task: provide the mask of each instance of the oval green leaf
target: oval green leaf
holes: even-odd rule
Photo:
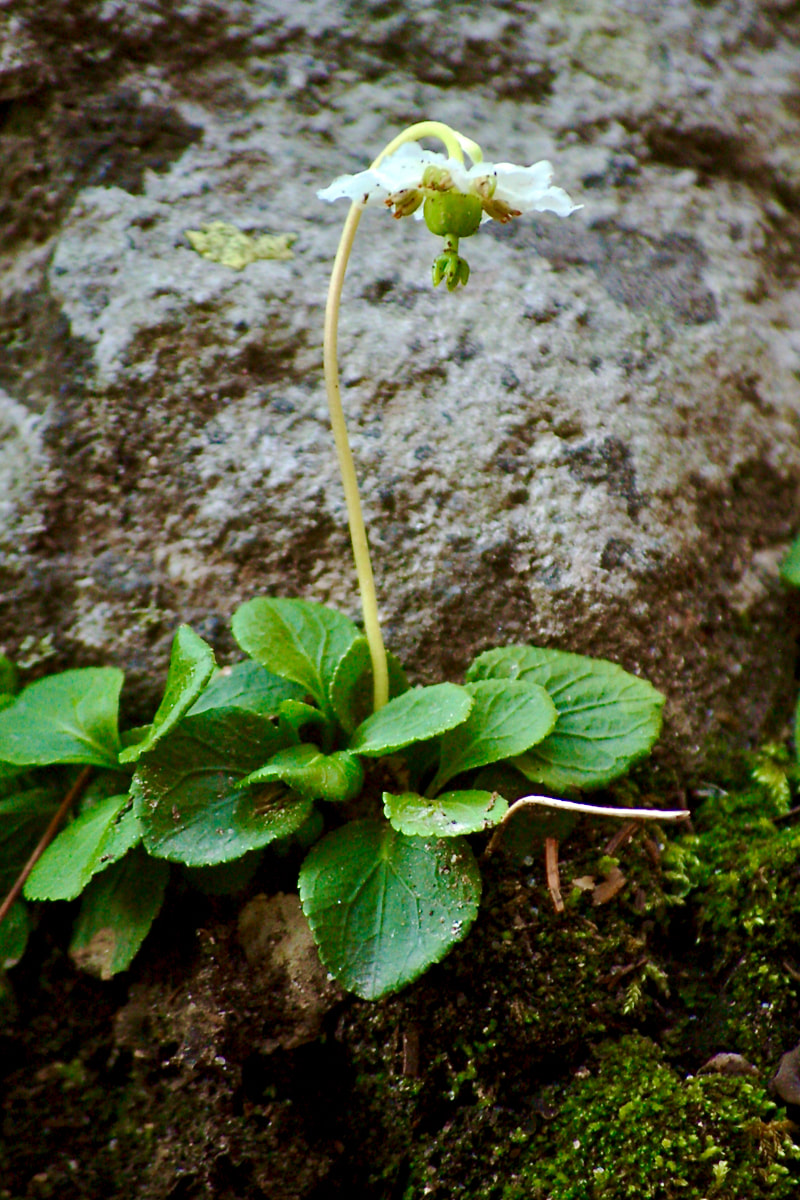
[[[323,744],[328,738],[333,739],[335,731],[331,723],[319,709],[304,702],[291,699],[281,702],[278,710],[279,726],[286,731],[291,741],[295,742],[299,741],[302,731],[309,727],[313,730],[319,730]]]
[[[508,804],[499,794],[480,790],[464,790],[444,793],[432,800],[415,793],[394,794],[383,792],[384,812],[394,829],[408,836],[422,836],[451,837],[476,833],[496,825],[508,811]]]
[[[119,759],[121,763],[137,761],[142,754],[152,749],[157,742],[176,725],[197,699],[216,668],[212,648],[188,626],[181,625],[174,636],[164,695],[146,737],[120,752]]]
[[[307,800],[319,799],[336,802],[346,802],[358,796],[363,788],[364,774],[360,761],[356,756],[346,751],[335,752],[329,755],[323,754],[316,745],[302,744],[279,751],[267,764],[245,778],[238,786],[252,785],[263,782],[282,782]]]
[[[348,736],[373,713],[373,673],[369,647],[366,637],[360,636],[351,645],[337,667],[330,691],[331,702],[337,719]],[[387,660],[389,680],[389,698],[393,699],[408,691],[409,686],[403,667],[393,654],[387,652]]]
[[[81,969],[106,980],[128,967],[141,945],[161,907],[169,874],[168,863],[149,857],[139,846],[91,882],[84,895],[69,950],[70,956]]]
[[[187,718],[140,762],[132,787],[138,813],[143,824],[145,845],[151,854],[196,866],[225,862],[293,832],[303,824],[313,806],[280,786],[262,784],[242,791],[237,785],[285,745],[288,739],[265,717],[238,709],[216,709]]]
[[[18,671],[14,663],[4,654],[0,654],[0,699],[5,695],[12,697],[17,692],[19,682]]]
[[[121,746],[118,731],[119,696],[124,678],[123,672],[115,668],[85,668],[62,672],[30,684],[11,704],[0,711],[0,761],[17,765],[46,765],[58,763],[71,763],[115,767]]]
[[[30,930],[30,924],[27,907],[22,901],[16,901],[11,906],[0,926],[0,972],[13,966],[23,957],[25,951]]]
[[[10,890],[30,855],[36,846],[58,807],[61,796],[52,788],[30,788],[24,791],[16,792],[0,799],[0,895],[4,896]]]
[[[248,659],[230,666],[223,667],[215,673],[190,709],[187,715],[193,715],[215,708],[241,708],[267,715],[275,714],[284,700],[302,700],[306,694],[305,689],[298,684],[275,675],[254,661]]]
[[[413,981],[465,936],[477,914],[481,889],[480,872],[466,840],[408,837],[380,821],[355,821],[324,837],[310,852],[301,869],[299,883],[301,902],[325,966],[348,990],[372,1001]]]
[[[659,734],[664,697],[646,681],[605,660],[529,646],[510,646],[487,652],[474,661],[467,674],[474,679],[499,678],[533,681],[546,688],[558,710],[558,720],[550,736],[514,761],[516,766],[531,780],[558,791],[573,788],[588,790],[602,787],[626,772],[630,766],[648,753]]]
[[[780,576],[784,582],[794,586],[800,586],[800,538],[798,538],[791,547],[787,554],[780,564]]]
[[[441,755],[439,769],[428,790],[432,796],[449,780],[462,772],[515,756],[546,737],[555,724],[557,712],[547,692],[542,687],[522,681],[487,680],[467,684],[466,689],[474,698],[474,705],[466,722],[445,734],[441,740]]]
[[[32,900],[69,900],[80,894],[93,876],[110,866],[141,840],[142,830],[129,794],[106,797],[82,813],[53,840],[34,867],[24,887],[25,898]]]
[[[314,602],[258,597],[242,605],[234,614],[232,621],[233,635],[240,646],[249,656],[275,674],[299,684],[310,693],[322,708],[330,711],[329,692],[337,668],[353,641],[361,635],[354,623],[336,611]]]
[[[349,746],[352,751],[370,758],[392,753],[416,742],[422,742],[462,724],[468,717],[474,703],[469,690],[449,682],[426,687],[419,687],[409,690],[374,713],[356,729]]]

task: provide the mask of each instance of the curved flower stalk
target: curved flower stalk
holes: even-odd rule
[[[485,163],[480,145],[441,122],[425,121],[410,126],[388,144],[367,170],[341,177],[317,194],[323,200],[349,199],[351,203],[334,262],[327,299],[324,335],[324,372],[334,438],[342,477],[365,626],[373,670],[375,711],[387,703],[389,692],[387,659],[378,617],[374,581],[353,460],[342,409],[338,375],[337,349],[339,308],[345,272],[361,213],[367,207],[380,205],[390,208],[396,218],[413,215],[424,220],[431,232],[444,238],[443,250],[434,261],[432,271],[434,287],[444,279],[450,292],[469,281],[469,265],[458,253],[460,239],[474,234],[485,220],[494,219],[504,223],[527,212],[552,212],[564,218],[577,208],[564,190],[551,184],[553,169],[545,160],[527,167],[506,163]],[[446,155],[419,147],[419,138],[436,137],[445,147]],[[465,153],[472,162],[467,167]]]

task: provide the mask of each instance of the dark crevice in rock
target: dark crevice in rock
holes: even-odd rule
[[[800,215],[800,189],[790,183],[771,166],[758,157],[752,141],[735,135],[717,125],[701,125],[685,126],[679,117],[671,121],[656,120],[646,123],[639,132],[643,135],[653,161],[677,168],[693,168],[698,172],[700,183],[717,178],[744,183],[758,195],[775,197],[791,214]]]
[[[91,350],[83,340],[72,335],[68,320],[42,280],[40,287],[12,294],[5,300],[0,299],[0,385],[33,411],[42,412],[55,396],[63,401],[74,395],[81,393],[92,373]],[[52,419],[59,424],[57,412]]]
[[[7,250],[22,240],[43,241],[50,236],[80,188],[88,186],[117,186],[134,193],[142,193],[145,170],[164,172],[201,134],[201,130],[185,121],[176,111],[159,105],[142,104],[133,89],[114,88],[90,98],[74,94],[15,99],[0,135],[0,151],[5,164],[0,190],[0,248]]]

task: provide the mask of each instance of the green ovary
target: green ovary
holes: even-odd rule
[[[482,202],[478,196],[468,195],[453,191],[447,191],[426,198],[423,209],[425,222],[432,233],[443,236],[450,235],[457,238],[469,236],[476,232],[481,222],[482,214]]]

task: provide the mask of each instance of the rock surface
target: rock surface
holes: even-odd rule
[[[557,179],[584,208],[564,222],[552,216],[484,228],[469,246],[470,287],[454,295],[431,290],[428,267],[437,247],[423,226],[366,213],[348,271],[340,336],[343,393],[362,484],[388,641],[421,681],[457,676],[474,653],[504,641],[530,641],[611,657],[668,693],[668,745],[684,770],[698,767],[714,741],[760,737],[791,691],[799,613],[777,583],[776,566],[797,526],[800,474],[800,112],[796,52],[800,13],[782,0],[727,5],[511,1],[495,6],[310,0],[288,14],[275,0],[142,5],[131,0],[74,0],[52,7],[21,0],[0,6],[0,389],[0,648],[34,670],[104,661],[128,670],[130,713],[140,716],[157,697],[174,626],[187,620],[225,656],[233,650],[226,626],[234,606],[255,594],[303,595],[357,613],[341,490],[335,470],[321,376],[321,324],[327,277],[346,208],[321,205],[314,192],[342,172],[361,169],[402,126],[426,116],[447,121],[481,142],[489,159],[553,160]],[[218,219],[251,233],[297,233],[293,261],[257,261],[240,273],[197,256],[184,232]]]

